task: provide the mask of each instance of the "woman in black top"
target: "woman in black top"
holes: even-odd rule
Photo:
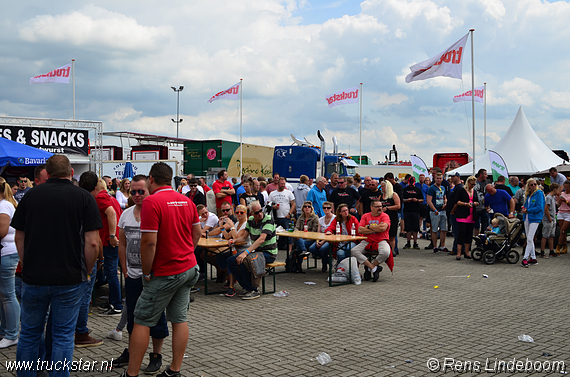
[[[382,192],[382,198],[381,200],[383,208],[382,208],[388,215],[390,219],[389,238],[389,242],[390,246],[393,251],[395,250],[395,238],[397,234],[398,224],[398,213],[401,207],[400,199],[397,193],[394,192],[392,184],[389,181],[385,180],[381,182]]]

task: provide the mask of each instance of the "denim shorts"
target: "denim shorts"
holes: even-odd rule
[[[431,228],[432,232],[437,232],[439,227],[440,232],[441,231],[447,231],[447,219],[446,212],[442,210],[441,212],[440,210],[436,216],[436,212],[430,212],[431,220]]]
[[[137,324],[148,327],[152,327],[156,325],[164,309],[166,309],[166,319],[172,323],[178,323],[187,322],[187,313],[189,308],[190,296],[190,289],[197,282],[199,275],[199,267],[197,265],[192,268],[180,274],[169,276],[153,276],[150,281],[143,280],[143,290],[137,302],[134,313],[134,320]]]

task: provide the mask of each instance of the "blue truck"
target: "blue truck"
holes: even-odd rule
[[[336,172],[341,176],[354,176],[357,165],[354,160],[346,154],[338,152],[338,144],[335,136],[333,139],[333,153],[325,153],[325,143],[323,135],[318,130],[317,134],[321,142],[321,146],[316,146],[311,144],[305,140],[301,140],[291,135],[293,141],[293,145],[283,146],[276,146],[274,150],[273,165],[273,172],[287,178],[288,182],[294,183],[298,183],[300,175],[306,175],[312,179],[322,176],[330,178],[331,174]]]

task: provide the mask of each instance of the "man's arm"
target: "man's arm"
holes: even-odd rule
[[[16,230],[15,237],[15,242],[20,261],[20,262],[23,267],[24,251],[24,247],[25,233],[24,231]]]
[[[369,227],[359,227],[358,229],[358,233],[364,235],[375,233],[380,233],[386,231],[388,228],[388,224],[384,222],[379,223],[381,224],[370,224]]]
[[[115,237],[110,237],[109,240],[109,244],[114,247],[118,246],[119,242],[116,234],[117,220],[117,215],[113,207],[109,206],[105,211],[105,216],[106,214],[109,228],[109,235],[115,235]]]
[[[508,217],[514,217],[515,209],[515,202],[514,198],[511,198],[509,201],[509,213]]]
[[[433,212],[437,212],[437,211],[433,203],[432,198],[434,198],[430,195],[427,195],[427,203],[430,208]]]
[[[151,273],[155,255],[156,250],[157,236],[157,232],[142,232],[141,237],[141,262],[143,275],[148,275]],[[194,240],[194,226],[193,228],[192,236]],[[145,277],[145,279],[150,280],[150,278]],[[194,244],[197,245],[197,242]]]
[[[268,234],[264,233],[263,232],[260,236],[249,248],[250,253],[255,251],[265,240]],[[242,263],[243,260],[247,257],[248,253],[247,251],[243,251],[236,259],[236,263],[237,261],[238,265]]]
[[[99,244],[100,240],[99,235],[99,230],[92,230],[84,233],[84,239],[85,242],[84,251],[86,268],[89,274],[91,272],[98,256],[99,252]]]
[[[128,275],[127,273],[126,254],[126,249],[127,243],[125,233],[123,229],[119,228],[119,244],[118,253],[121,266],[125,279]]]
[[[200,224],[196,224],[192,226],[192,238],[194,247],[196,247],[197,246],[202,233],[202,232]]]

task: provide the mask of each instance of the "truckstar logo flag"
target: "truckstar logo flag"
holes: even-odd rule
[[[34,77],[30,78],[29,83],[31,84],[48,83],[60,83],[69,84],[70,73],[71,67],[71,63],[66,65],[65,65],[54,70],[46,74],[39,75]]]
[[[358,103],[359,90],[358,86],[341,91],[335,93],[327,95],[326,98],[329,108],[339,105],[351,103]]]
[[[496,182],[499,176],[503,176],[508,180],[509,176],[508,171],[506,164],[501,156],[495,151],[489,150],[489,156],[492,172],[493,177],[493,181]]]
[[[471,90],[470,90],[458,95],[454,96],[453,101],[454,103],[458,102],[467,101],[471,101],[472,99],[472,95]],[[474,98],[475,102],[483,103],[484,99],[484,86],[480,86],[482,87],[475,88],[474,91]]]
[[[238,83],[233,86],[223,91],[217,93],[208,100],[209,104],[210,103],[216,100],[223,99],[239,99],[239,95],[240,83]]]
[[[424,161],[419,157],[415,155],[411,155],[410,160],[412,164],[412,171],[416,182],[419,182],[419,177],[421,173],[425,176],[423,177],[430,177],[429,172],[427,167]]]
[[[439,76],[451,77],[461,79],[462,77],[462,60],[465,46],[468,35],[467,33],[465,36],[453,45],[438,55],[430,59],[412,66],[410,67],[411,73],[406,76],[406,82],[409,83],[415,81],[423,80]]]

